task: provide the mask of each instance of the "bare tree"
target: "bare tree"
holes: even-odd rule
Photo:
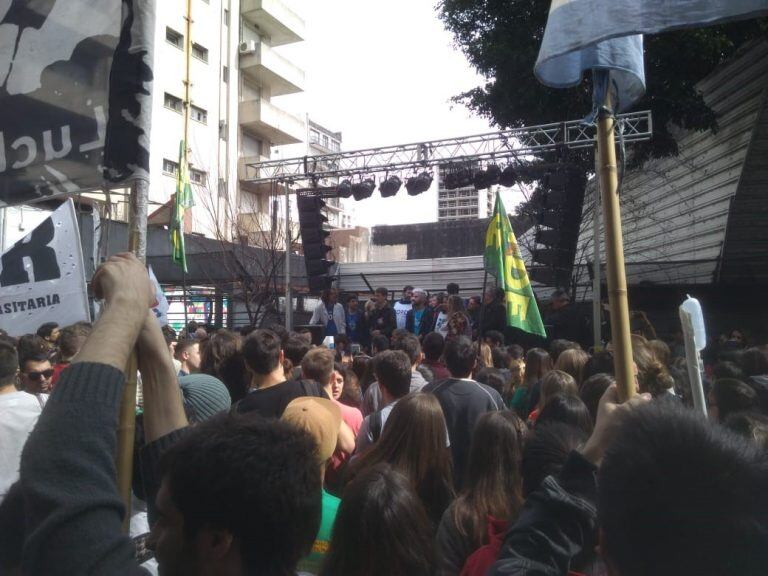
[[[208,220],[211,233],[218,243],[217,253],[222,256],[216,264],[225,270],[226,281],[210,279],[216,285],[226,284],[231,291],[233,299],[243,302],[250,326],[257,324],[268,314],[279,317],[278,298],[285,289],[282,273],[285,256],[286,238],[285,221],[279,213],[279,192],[285,192],[273,185],[270,192],[262,194],[241,191],[237,200],[203,186],[195,186],[197,207]],[[298,237],[298,226],[291,226],[291,247],[296,244]]]

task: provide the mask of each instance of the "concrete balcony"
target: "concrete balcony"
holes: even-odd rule
[[[243,75],[267,89],[272,96],[278,96],[302,92],[305,80],[305,72],[270,48],[266,43],[255,41],[241,43],[240,62],[240,70]],[[248,49],[242,52],[243,47]]]
[[[305,24],[303,20],[280,0],[241,0],[241,14],[244,19],[254,25],[264,34],[270,37],[270,43],[273,47],[302,41],[305,33]]]
[[[270,103],[263,100],[250,100],[239,102],[239,124],[245,130],[254,134],[274,145],[294,144],[304,141],[306,134],[306,125],[302,119],[279,108]]]

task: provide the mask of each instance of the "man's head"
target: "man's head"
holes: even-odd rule
[[[254,374],[264,376],[269,374],[282,367],[283,353],[281,349],[281,340],[275,332],[265,329],[259,329],[251,333],[243,342],[242,353],[247,366]]]
[[[330,288],[324,290],[321,294],[321,300],[326,304],[332,305],[337,303],[338,299],[338,293],[336,289]]]
[[[485,290],[483,297],[484,304],[491,304],[496,301],[503,299],[504,292],[498,288],[494,287],[490,287]]]
[[[403,289],[402,296],[402,300],[410,302],[411,300],[414,287],[410,285],[406,285]]]
[[[78,323],[73,325],[65,327],[61,331],[59,339],[59,348],[62,360],[71,360],[78,352],[90,334],[91,330],[90,324],[82,323]]]
[[[442,357],[445,345],[445,338],[438,332],[431,332],[425,336],[422,343],[422,348],[425,358],[429,362],[437,362]]]
[[[377,335],[372,337],[371,342],[372,354],[377,355],[380,353],[389,349],[389,340],[386,336],[382,334]]]
[[[60,332],[58,323],[54,322],[48,322],[43,324],[39,327],[36,334],[51,344],[55,344],[59,338]]]
[[[612,573],[622,576],[694,574],[712,576],[726,574],[749,576],[763,574],[768,563],[768,490],[768,454],[758,446],[708,422],[696,413],[670,402],[653,402],[636,409],[626,415],[603,459],[598,480],[598,518],[602,533],[601,549]]]
[[[404,352],[408,357],[412,367],[416,367],[423,359],[421,344],[416,336],[412,334],[408,334],[393,342],[392,349]]]
[[[472,311],[479,310],[481,306],[481,298],[478,296],[472,296],[468,299],[467,310]]]
[[[387,301],[388,295],[388,291],[386,287],[380,287],[375,290],[374,295],[374,300],[377,307],[382,307]]]
[[[494,330],[490,330],[484,333],[484,338],[485,342],[492,348],[503,346],[505,341],[504,336],[501,332]]]
[[[27,392],[31,394],[49,393],[51,388],[51,379],[53,374],[53,370],[51,364],[46,355],[38,354],[20,359],[21,379],[22,387]]]
[[[557,289],[551,294],[550,301],[551,308],[554,310],[560,309],[566,306],[570,303],[570,297],[567,291],[561,289]]]
[[[161,465],[163,478],[157,500],[160,519],[153,527],[149,542],[164,576],[180,576],[188,574],[211,575],[226,573],[259,574],[293,574],[299,560],[309,552],[318,530],[321,514],[321,482],[315,458],[316,448],[313,439],[305,432],[288,423],[248,415],[238,416],[223,414],[197,425],[165,454]]]
[[[388,392],[392,399],[401,398],[410,392],[411,373],[411,363],[409,358],[404,352],[397,350],[384,351],[376,357],[374,365],[375,374],[380,387]]]
[[[460,290],[459,284],[451,282],[453,283],[448,283],[446,287],[446,293],[449,295],[458,295]]]
[[[283,348],[284,356],[296,367],[300,366],[302,361],[311,348],[311,347],[302,336],[295,334],[291,334],[284,344]]]
[[[412,292],[411,301],[414,306],[419,307],[424,307],[427,303],[427,293],[425,289],[419,288],[414,288]]]
[[[201,359],[200,352],[200,342],[196,340],[183,340],[178,342],[175,349],[175,358],[181,362],[181,368],[184,372],[191,373],[199,371]]]
[[[294,425],[310,434],[316,446],[316,460],[321,472],[336,450],[342,419],[341,408],[329,399],[313,397],[299,397],[289,403],[284,412],[281,419]]]
[[[466,337],[463,336],[449,340],[445,346],[444,357],[446,366],[453,378],[466,378],[471,375],[476,366],[477,360],[477,355],[470,339]]]
[[[304,379],[314,380],[324,387],[329,387],[334,369],[335,355],[333,351],[327,348],[321,347],[310,349],[304,357],[301,363],[302,375]]]
[[[348,298],[347,303],[347,307],[349,311],[353,313],[357,311],[359,304],[359,300],[357,296],[353,295]]]
[[[19,371],[19,364],[17,351],[14,346],[7,342],[0,342],[0,389],[15,385]]]

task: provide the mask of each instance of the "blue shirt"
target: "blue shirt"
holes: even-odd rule
[[[326,305],[326,309],[329,315],[329,320],[326,326],[325,333],[326,336],[336,336],[338,333],[338,329],[333,318],[334,305]]]
[[[359,343],[361,338],[360,332],[362,317],[362,312],[358,310],[353,313],[346,313],[346,322],[347,328],[346,332],[351,342]]]
[[[425,307],[420,310],[413,309],[413,314],[414,320],[412,330],[413,333],[418,336],[420,332],[420,328],[421,320],[426,309]]]

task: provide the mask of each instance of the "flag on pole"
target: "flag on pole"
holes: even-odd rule
[[[484,257],[485,269],[497,279],[498,286],[504,290],[508,325],[546,338],[545,330],[519,248],[500,195],[497,191],[494,213],[487,228]]]
[[[184,140],[181,140],[180,145],[176,192],[174,198],[174,205],[169,226],[172,251],[172,259],[174,263],[182,267],[185,273],[188,271],[186,258],[184,238],[184,218],[186,210],[194,206],[194,202],[189,177],[189,172],[186,159],[185,148],[186,144]]]
[[[609,70],[611,83],[616,91],[618,102],[615,108],[620,111],[627,108],[643,95],[645,88],[642,34],[651,34],[681,28],[707,26],[727,21],[757,17],[768,14],[768,3],[764,0],[630,0],[552,0],[548,20],[534,71],[537,77],[543,84],[557,88],[563,88],[579,84],[586,70]],[[602,102],[596,94],[595,100]]]

